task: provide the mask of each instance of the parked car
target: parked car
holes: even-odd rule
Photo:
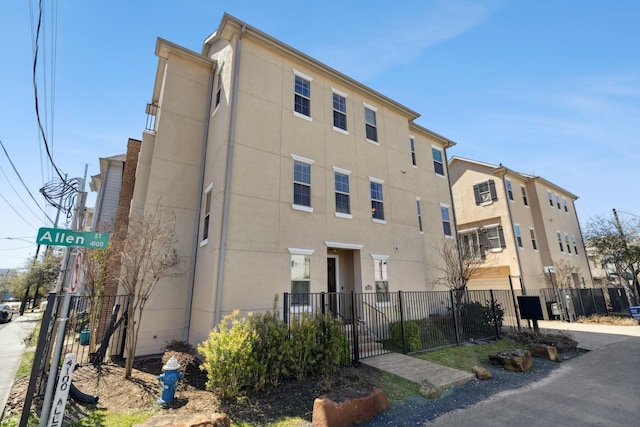
[[[8,305],[7,304],[4,304],[0,305],[0,323],[4,323],[9,322],[12,320],[13,312],[12,308]]]

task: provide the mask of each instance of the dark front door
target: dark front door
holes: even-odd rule
[[[336,258],[327,258],[327,283],[328,301],[329,309],[334,316],[338,314],[337,293]]]

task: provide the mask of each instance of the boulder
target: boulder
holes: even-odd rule
[[[436,399],[440,397],[441,395],[442,390],[431,384],[430,382],[426,381],[422,381],[421,385],[420,386],[420,394],[424,397],[428,399]]]
[[[230,427],[231,423],[227,415],[215,413],[213,414],[199,414],[183,414],[157,415],[150,418],[142,423],[134,425],[134,427]]]
[[[313,427],[350,427],[358,424],[362,424],[389,409],[389,402],[383,390],[379,389],[375,389],[365,397],[346,398],[339,402],[334,401],[330,396],[322,396],[314,400],[312,420]]]
[[[489,356],[491,363],[497,365],[502,365],[504,369],[519,372],[525,372],[533,366],[533,359],[530,351],[517,349],[515,350],[510,350],[495,354]]]
[[[556,347],[550,345],[542,344],[530,344],[528,347],[529,351],[532,353],[533,357],[543,358],[554,362],[558,360],[558,352]]]
[[[483,367],[479,366],[473,366],[472,370],[476,376],[477,379],[483,381],[492,379],[492,375],[490,371],[487,369]]]

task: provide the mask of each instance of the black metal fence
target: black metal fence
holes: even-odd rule
[[[550,289],[552,288],[545,288],[543,289],[537,289],[527,290],[526,295],[533,295],[540,296],[543,307],[546,311],[549,320],[555,320],[574,321],[581,317],[587,317],[597,314],[606,316],[609,312],[604,290],[597,288],[582,289],[564,288]]]

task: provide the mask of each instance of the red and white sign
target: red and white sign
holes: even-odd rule
[[[78,286],[80,282],[82,274],[83,254],[82,252],[78,251],[76,255],[74,265],[71,276],[69,284],[69,293],[76,293],[78,289]]]

